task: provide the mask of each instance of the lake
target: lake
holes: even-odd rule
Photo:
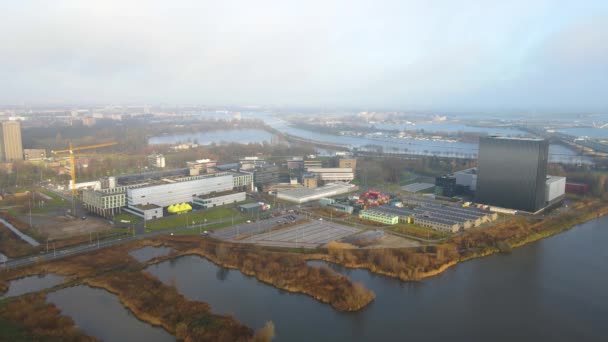
[[[0,299],[16,296],[19,296],[28,293],[35,292],[55,286],[63,282],[65,278],[64,276],[48,273],[50,274],[37,275],[29,276],[14,280],[10,281],[8,291],[1,295]]]
[[[67,288],[52,292],[47,295],[47,300],[57,306],[61,311],[62,315],[70,316],[78,327],[88,335],[107,341],[132,341],[163,342],[176,341],[174,337],[162,328],[152,326],[139,320],[128,310],[122,306],[116,296],[104,290],[81,285]]]
[[[216,313],[233,314],[238,320],[255,329],[262,327],[268,319],[276,324],[277,341],[402,341],[406,340],[435,341],[446,339],[453,341],[604,341],[608,335],[608,326],[604,323],[608,314],[608,248],[608,217],[603,217],[553,237],[516,249],[509,255],[496,255],[467,262],[456,266],[436,277],[413,283],[406,283],[366,271],[332,267],[373,290],[378,298],[361,312],[342,313],[307,296],[288,293],[264,284],[235,270],[223,269],[197,256],[185,256],[172,261],[150,266],[147,270],[166,283],[176,280],[178,290],[188,298],[208,302]]]

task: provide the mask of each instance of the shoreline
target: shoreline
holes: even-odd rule
[[[324,254],[314,254],[309,256],[307,260],[312,261],[316,260],[333,263],[347,268],[356,269],[365,269],[372,273],[378,274],[400,280],[404,282],[411,281],[418,281],[441,274],[450,268],[462,263],[475,259],[497,254],[502,252],[499,247],[495,246],[491,248],[484,248],[482,251],[473,253],[469,255],[460,255],[458,259],[439,264],[437,268],[417,273],[415,277],[412,277],[403,273],[390,272],[380,268],[377,264],[371,263],[342,262],[331,257],[329,252]],[[587,212],[576,216],[565,226],[543,229],[538,232],[533,232],[516,240],[507,239],[502,241],[508,245],[509,249],[515,249],[540,240],[551,237],[574,228],[578,226],[602,217],[608,214],[608,204],[599,202],[594,204],[598,206],[592,208]],[[544,220],[535,225],[542,224],[544,225],[552,223]],[[454,240],[450,240],[446,243],[454,242]],[[561,217],[556,217],[555,219],[559,220]]]

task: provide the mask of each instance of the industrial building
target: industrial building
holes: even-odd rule
[[[24,156],[22,144],[21,125],[19,121],[5,121],[0,123],[0,161],[12,162],[11,161],[23,160]]]
[[[278,192],[276,198],[296,203],[303,203],[316,200],[323,198],[340,195],[354,191],[358,189],[356,185],[341,183],[330,183],[323,186],[311,189],[306,188],[292,189]]]
[[[399,218],[397,215],[373,209],[367,209],[359,211],[359,216],[360,218],[388,225],[394,225],[399,222]]]
[[[339,181],[348,182],[354,180],[354,173],[352,168],[308,168],[307,171],[311,174],[317,175],[320,180],[327,182],[334,182]]]
[[[477,177],[476,201],[483,204],[530,212],[536,212],[545,206],[546,185],[548,154],[548,141],[543,139],[527,138],[493,137],[480,137]]]
[[[565,191],[568,193],[579,194],[585,194],[589,191],[589,187],[588,184],[571,182],[567,182],[566,185]]]
[[[422,226],[441,231],[454,232],[467,229],[478,226],[484,223],[493,221],[497,219],[497,214],[490,211],[472,207],[465,207],[455,204],[448,204],[431,199],[416,197],[407,197],[403,199],[402,203],[412,208],[403,208],[386,205],[380,206],[375,208],[376,210],[397,215],[401,222],[418,224]]]
[[[176,179],[165,178],[137,187],[127,189],[127,205],[131,207],[142,204],[153,204],[165,207],[175,203],[192,202],[193,196],[197,196],[217,192],[221,192],[233,189],[233,179],[232,175],[213,175],[208,177],[200,176],[192,176]]]
[[[545,197],[546,205],[549,205],[553,203],[557,202],[562,199],[565,195],[566,183],[566,178],[557,176],[547,176],[546,181],[546,192]]]
[[[257,203],[248,203],[240,205],[239,204],[238,209],[239,211],[244,213],[251,214],[257,213],[263,210],[263,204]]]

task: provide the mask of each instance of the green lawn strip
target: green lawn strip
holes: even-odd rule
[[[450,236],[450,233],[442,232],[428,228],[422,227],[418,225],[414,224],[399,223],[399,224],[391,226],[389,229],[398,233],[400,233],[426,239],[427,237],[431,239],[435,239]]]
[[[244,215],[230,207],[217,207],[215,208],[198,210],[198,211],[185,214],[173,215],[146,222],[146,228],[149,230],[161,230],[196,225],[204,222],[205,218],[209,222],[234,217],[236,222],[238,217],[239,218]]]
[[[186,229],[177,231],[173,234],[180,235],[198,235],[201,231],[205,231],[205,230],[209,231],[227,227],[232,225],[232,221],[227,221],[229,222],[224,222],[220,223],[212,224],[205,226],[204,225],[199,227],[198,225],[194,228]],[[240,224],[246,222],[247,218],[242,218],[236,219],[235,217],[234,224]]]
[[[142,218],[132,214],[124,212],[114,216],[113,221],[118,224],[136,224],[142,221]],[[129,221],[127,222],[122,222],[124,221]]]

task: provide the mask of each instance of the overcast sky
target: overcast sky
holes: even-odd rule
[[[0,3],[0,104],[123,103],[180,103],[222,105],[273,105],[347,107],[373,110],[380,109],[466,111],[503,111],[514,110],[539,111],[608,112],[608,0],[575,0],[460,0],[340,1],[324,0],[278,1],[242,0],[154,1],[100,0],[50,1],[4,0]]]

